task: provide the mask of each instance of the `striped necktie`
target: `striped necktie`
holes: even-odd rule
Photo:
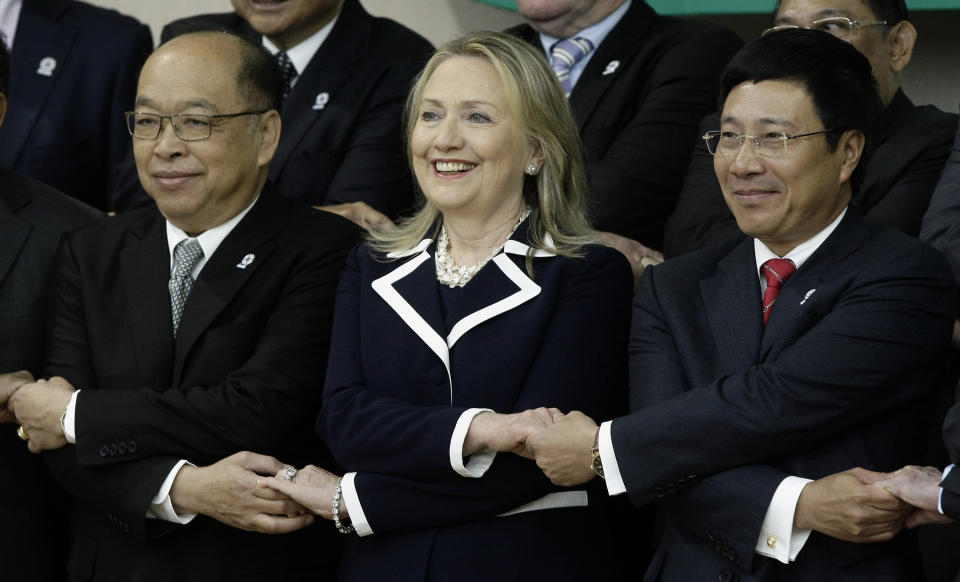
[[[764,326],[766,326],[775,302],[784,284],[796,270],[793,262],[788,259],[770,259],[761,265],[761,271],[766,278],[767,286],[763,296],[763,318]]]
[[[588,39],[581,37],[569,38],[554,44],[551,50],[551,66],[560,81],[566,95],[570,94],[573,86],[570,79],[570,72],[575,65],[594,49],[593,43]]]

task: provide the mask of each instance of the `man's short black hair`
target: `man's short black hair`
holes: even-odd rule
[[[903,21],[909,20],[909,14],[905,0],[861,0],[874,14],[876,19],[885,21],[891,26]],[[775,15],[779,11],[782,0],[778,0],[777,7],[774,13]]]
[[[11,56],[4,39],[0,36],[0,93],[6,96],[9,96],[9,87],[11,72]]]
[[[815,110],[825,129],[838,130],[826,135],[828,147],[834,150],[844,130],[860,130],[867,138],[867,146],[851,182],[857,189],[868,156],[871,134],[883,108],[869,61],[850,44],[821,31],[801,29],[785,29],[761,37],[745,46],[732,59],[721,76],[720,110],[733,89],[744,82],[756,83],[768,80],[792,81],[801,84],[812,99]]]

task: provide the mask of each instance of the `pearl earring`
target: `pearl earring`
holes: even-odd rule
[[[531,176],[535,176],[538,172],[538,168],[536,164],[532,162],[526,166],[526,173]]]

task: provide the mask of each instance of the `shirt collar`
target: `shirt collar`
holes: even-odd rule
[[[791,260],[798,271],[804,262],[815,252],[837,227],[849,208],[844,208],[838,216],[825,228],[809,239],[798,245],[784,256],[780,257],[774,253],[763,243],[758,239],[754,239],[754,245],[757,273],[761,283],[765,284],[765,279],[760,270],[763,264],[768,260],[778,258],[783,258]]]
[[[301,75],[315,54],[328,36],[339,17],[339,12],[332,20],[312,35],[298,44],[285,51],[296,69],[298,78]],[[262,44],[271,54],[275,55],[280,49],[264,35],[262,38]]]
[[[196,237],[202,249],[204,254],[193,270],[192,276],[195,280],[200,271],[222,242],[253,207],[259,198],[259,194],[246,208],[225,223],[205,231]],[[186,238],[190,238],[188,234],[166,220],[166,229],[171,272],[173,268],[173,252],[176,245]]]
[[[619,22],[623,17],[632,3],[632,0],[627,0],[626,2],[606,17],[595,24],[580,31],[573,35],[573,38],[580,37],[590,40],[596,49],[586,56],[587,60],[596,51],[609,33]],[[553,45],[563,39],[540,34],[540,39],[545,52],[549,56],[551,52]]]
[[[0,30],[8,50],[12,51],[16,31],[22,6],[22,0],[0,0]]]

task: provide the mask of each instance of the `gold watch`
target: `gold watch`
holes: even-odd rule
[[[603,466],[598,444],[599,444],[599,427],[595,439],[594,444],[591,450],[591,454],[592,458],[590,467],[601,479],[605,479]]]

